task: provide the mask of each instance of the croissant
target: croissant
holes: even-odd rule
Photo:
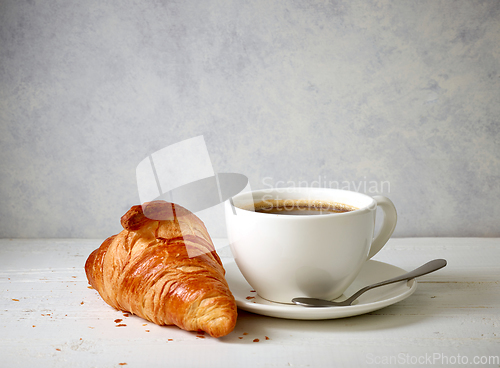
[[[154,201],[141,205],[134,206],[120,219],[124,229],[120,233],[105,240],[100,247],[92,252],[86,261],[85,270],[89,283],[100,295],[105,302],[116,309],[129,312],[159,325],[176,325],[182,329],[190,331],[204,331],[214,337],[219,337],[229,334],[235,327],[237,316],[237,307],[233,296],[224,277],[225,271],[203,222],[191,212],[179,205],[163,201]]]

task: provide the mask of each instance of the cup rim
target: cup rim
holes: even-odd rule
[[[357,215],[372,210],[376,207],[376,200],[372,197],[363,193],[341,189],[331,188],[313,188],[309,187],[305,188],[297,187],[288,187],[284,188],[273,188],[253,190],[251,191],[239,193],[231,198],[233,200],[251,194],[255,204],[255,194],[260,195],[274,193],[278,192],[283,193],[300,193],[298,192],[318,193],[328,191],[344,194],[349,193],[348,195],[357,196],[369,202],[366,205],[359,207],[352,204],[338,201],[340,203],[356,207],[356,209],[352,211],[327,214],[323,214],[320,216],[300,215],[288,216],[274,216],[274,218],[283,218],[290,219],[294,218],[301,219],[307,218],[311,219],[326,218],[344,216],[350,216]],[[258,216],[264,215],[265,216],[271,216],[276,214],[271,214],[249,210],[234,205],[234,208],[245,212],[242,213],[253,213]]]

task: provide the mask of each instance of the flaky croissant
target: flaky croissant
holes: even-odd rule
[[[183,207],[164,201],[156,201],[146,204],[144,214],[142,206],[134,206],[120,219],[124,229],[120,233],[105,240],[100,247],[91,253],[86,262],[85,269],[89,283],[98,291],[104,301],[116,309],[129,312],[159,325],[175,325],[189,331],[204,331],[214,337],[219,337],[229,334],[236,325],[237,311],[235,300],[224,277],[225,271],[203,222],[195,215]]]

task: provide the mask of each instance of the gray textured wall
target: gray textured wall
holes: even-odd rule
[[[395,203],[400,215],[395,236],[500,236],[500,1],[437,1],[322,1],[316,0],[272,1],[266,0],[82,1],[0,0],[0,237],[105,237],[120,230],[119,217],[139,200],[135,174],[137,164],[154,151],[191,137],[204,135],[215,171],[247,174],[253,189],[297,183],[350,185],[355,190],[388,195]]]

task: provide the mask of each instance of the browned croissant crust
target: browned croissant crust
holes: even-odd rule
[[[120,219],[124,229],[120,233],[105,240],[100,247],[91,253],[86,262],[85,269],[89,282],[98,292],[104,301],[116,309],[132,313],[159,325],[175,325],[189,331],[204,331],[214,337],[221,337],[231,332],[236,325],[237,307],[233,296],[224,277],[225,271],[203,222],[195,215],[183,207],[164,201],[155,201],[145,204],[145,216],[142,205],[134,206]]]

